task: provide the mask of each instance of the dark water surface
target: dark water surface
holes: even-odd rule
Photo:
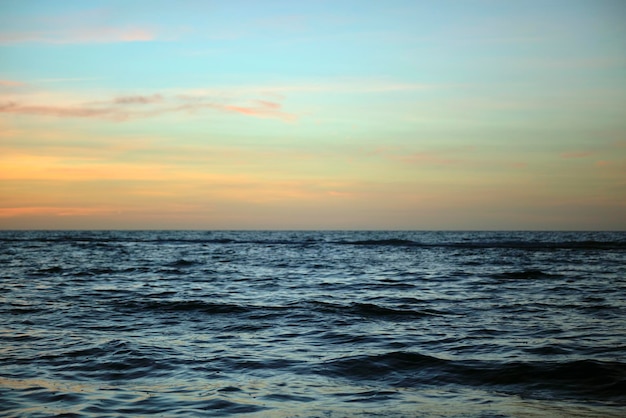
[[[626,233],[482,232],[81,232],[0,232],[0,412],[5,416],[213,416],[230,415],[279,417],[406,416],[568,417],[572,416],[626,416]]]

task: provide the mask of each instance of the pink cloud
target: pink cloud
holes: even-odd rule
[[[262,107],[273,109],[280,109],[282,105],[278,103],[274,102],[267,101],[263,100],[257,100],[256,103],[257,103]]]
[[[21,82],[9,80],[0,80],[0,86],[7,87],[16,87],[23,86],[26,84]]]
[[[121,34],[120,38],[122,41],[131,42],[150,41],[155,39],[154,33],[144,29],[136,28],[138,29],[131,29]]]
[[[150,96],[143,96],[139,95],[135,96],[125,96],[117,97],[114,101],[115,104],[147,104],[158,103],[163,101],[163,97],[159,94],[155,94]]]
[[[626,148],[626,140],[618,140],[614,142],[613,145],[618,148]]]
[[[590,156],[594,153],[590,151],[575,151],[573,152],[565,152],[561,154],[562,159],[563,158],[570,159],[581,158],[585,158]]]
[[[51,105],[47,106],[35,105],[20,105],[14,102],[11,102],[0,105],[0,113],[47,116],[78,118],[100,118],[118,120],[124,120],[128,118],[128,114],[121,113],[111,108],[93,108],[82,106],[69,107],[67,106],[57,106]]]
[[[117,16],[108,8],[89,8],[75,11],[56,14],[42,14],[30,19],[26,18],[21,21],[19,26],[23,29],[19,31],[4,30],[0,32],[0,44],[40,43],[51,44],[113,43],[122,42],[142,42],[154,40],[157,32],[151,27],[134,23],[121,23]],[[111,22],[115,22],[112,27]]]
[[[425,165],[450,165],[457,164],[462,161],[458,159],[444,158],[434,153],[420,152],[405,156],[399,157],[397,158],[404,162],[412,164]]]
[[[127,28],[105,27],[81,27],[64,29],[44,31],[12,32],[0,33],[0,44],[37,43],[64,44],[105,43],[142,42],[151,41],[156,39],[156,35],[153,31],[146,28],[139,28],[131,27]]]
[[[15,102],[0,103],[0,113],[37,116],[49,116],[65,118],[91,118],[117,121],[158,116],[158,115],[183,112],[193,112],[208,109],[260,118],[273,118],[285,121],[292,121],[296,119],[296,115],[283,111],[280,103],[259,100],[253,101],[248,105],[227,105],[208,100],[202,96],[190,101],[182,97],[166,98],[159,94],[143,95],[120,96],[112,100],[84,103],[74,105],[42,104],[33,105]],[[184,101],[181,105],[180,100]]]
[[[297,118],[295,115],[281,111],[282,106],[278,103],[260,100],[257,100],[253,106],[241,106],[227,105],[222,108],[225,110],[250,116],[265,118],[278,118],[287,121],[291,121]]]
[[[142,28],[113,28],[102,27],[98,28],[82,28],[63,34],[55,43],[106,43],[129,42],[144,42],[156,39],[156,35],[152,31]]]
[[[247,107],[233,106],[225,106],[224,109],[229,110],[237,113],[241,113],[247,115],[257,116],[261,113],[259,111],[252,108]]]
[[[19,217],[19,216],[40,215],[65,216],[82,216],[98,214],[114,213],[118,211],[104,208],[72,207],[61,207],[39,206],[32,206],[30,207],[8,207],[0,208],[0,218]]]

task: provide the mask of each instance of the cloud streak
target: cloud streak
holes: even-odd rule
[[[21,82],[9,80],[0,80],[0,86],[5,87],[17,87],[24,86],[25,84]]]
[[[163,97],[159,94],[154,94],[150,96],[125,96],[117,97],[114,101],[115,104],[146,104],[159,103],[163,101]]]
[[[78,118],[97,118],[117,120],[126,120],[130,115],[124,112],[120,112],[113,108],[93,108],[82,106],[69,107],[63,106],[27,105],[23,105],[13,102],[0,104],[0,113],[10,114],[46,116]]]
[[[223,107],[224,110],[250,116],[262,118],[277,118],[286,121],[292,121],[297,118],[295,115],[281,111],[282,105],[278,103],[261,100],[258,100],[248,106],[232,106],[228,105]]]
[[[437,154],[438,153],[418,152],[405,156],[397,157],[397,159],[401,161],[409,164],[418,165],[425,165],[446,166],[459,164],[463,160],[452,158],[447,158]]]
[[[147,42],[156,40],[157,36],[155,31],[151,29],[142,27],[81,27],[64,29],[33,31],[11,32],[0,32],[0,43],[5,45],[29,43],[60,44],[78,44],[101,43]]]
[[[160,94],[136,95],[121,96],[108,100],[95,102],[81,103],[71,105],[54,103],[48,104],[34,104],[17,101],[8,101],[0,104],[0,114],[8,114],[32,116],[48,116],[62,118],[89,118],[116,121],[120,122],[134,119],[154,117],[162,115],[186,112],[191,113],[207,110],[211,110],[234,114],[260,118],[278,119],[286,122],[297,120],[297,115],[282,110],[282,104],[263,100],[246,101],[242,103],[228,104],[212,100],[208,97],[196,97],[191,99],[178,96],[166,97]]]
[[[585,158],[593,155],[593,152],[589,151],[574,151],[572,152],[565,152],[559,155],[563,158],[568,159],[576,159]]]

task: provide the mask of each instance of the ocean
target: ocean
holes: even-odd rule
[[[137,416],[190,417],[221,416],[284,417],[626,417],[626,232],[190,231],[0,231],[0,415],[14,417],[104,417]]]

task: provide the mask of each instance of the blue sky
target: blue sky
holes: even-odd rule
[[[95,228],[344,229],[626,229],[626,66],[626,3],[619,1],[307,1],[258,1],[130,1],[0,1],[0,10],[0,178],[0,228]]]

